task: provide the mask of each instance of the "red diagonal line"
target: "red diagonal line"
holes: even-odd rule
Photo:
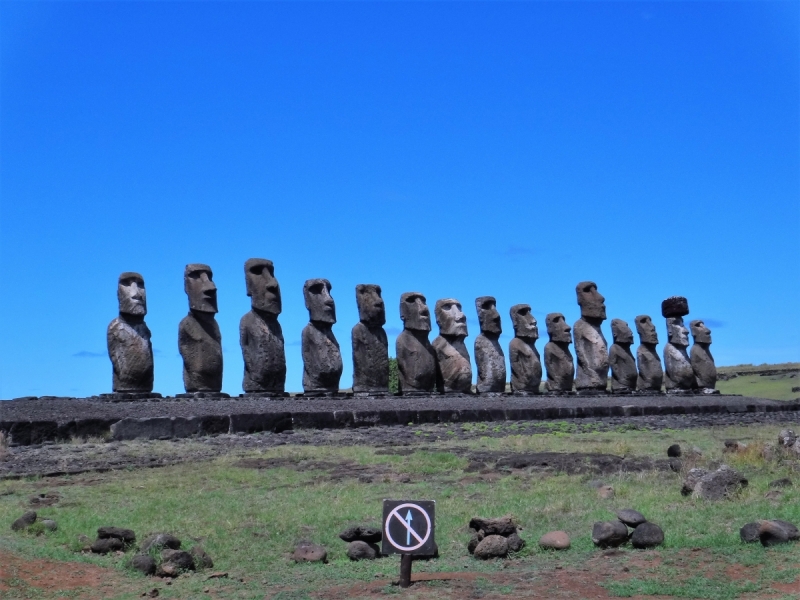
[[[393,511],[391,516],[395,516],[408,530],[417,540],[421,544],[423,540],[410,526],[405,520],[400,517],[398,513]]]

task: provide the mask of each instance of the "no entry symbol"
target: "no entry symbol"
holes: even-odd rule
[[[418,501],[384,500],[383,528],[384,532],[382,550],[383,554],[432,555],[435,551],[434,528],[434,513],[435,501]]]

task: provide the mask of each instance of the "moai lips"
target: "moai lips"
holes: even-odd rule
[[[466,318],[459,301],[451,298],[437,300],[435,307],[436,321],[439,327],[440,334],[432,343],[437,359],[437,387],[441,393],[471,393],[472,372],[469,354],[463,340],[468,334]]]
[[[274,275],[274,266],[271,260],[252,258],[245,262],[244,269],[247,294],[251,299],[251,310],[242,317],[239,328],[240,341],[244,362],[243,390],[247,393],[283,394],[285,389],[286,367],[284,340],[278,317],[282,309],[282,304],[280,287]]]
[[[113,392],[118,393],[149,393],[153,390],[154,366],[151,333],[143,319],[147,312],[145,287],[143,277],[137,272],[124,272],[119,276],[117,291],[119,307],[119,316],[111,321],[107,329],[107,347],[113,370]]]
[[[388,341],[383,326],[386,322],[385,305],[381,295],[381,286],[373,284],[358,284],[355,289],[360,321],[353,328],[351,333],[354,373],[353,392],[358,393],[389,393],[389,374]]]

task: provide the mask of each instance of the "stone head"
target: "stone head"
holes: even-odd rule
[[[431,326],[430,315],[425,296],[417,292],[409,292],[401,294],[400,307],[400,317],[404,324],[405,329],[421,331],[426,332],[431,330]]]
[[[489,296],[484,296],[476,299],[475,301],[481,332],[485,334],[498,335],[502,332],[500,315],[496,306],[496,298]]]
[[[305,282],[303,290],[306,308],[308,309],[310,321],[318,323],[323,323],[332,324],[336,323],[335,306],[334,300],[330,294],[331,286],[330,282],[326,279],[319,278],[317,279],[310,279]]]
[[[539,336],[537,321],[532,313],[530,305],[524,304],[518,304],[511,307],[510,314],[516,337],[526,339],[537,340]]]
[[[621,344],[632,344],[634,340],[632,332],[628,324],[624,320],[618,319],[612,319],[611,324],[612,335],[614,343]]]
[[[571,343],[571,328],[567,323],[563,314],[559,313],[551,313],[546,316],[546,326],[550,341],[562,343]]]
[[[244,264],[247,294],[251,299],[251,304],[254,309],[266,312],[274,316],[281,314],[282,306],[280,287],[274,276],[274,266],[271,260],[257,258],[250,258]]]
[[[694,339],[695,343],[704,343],[709,344],[712,342],[711,337],[711,332],[702,320],[691,320],[690,325],[691,333]]]
[[[146,299],[146,292],[143,278],[139,273],[131,272],[124,272],[119,276],[117,293],[119,304],[119,313],[138,316],[143,316],[147,314]]]
[[[190,310],[195,311],[209,313],[217,313],[217,289],[213,281],[213,274],[211,269],[208,265],[202,264],[189,264],[185,266],[184,281],[185,290],[189,299]]]
[[[658,338],[656,328],[652,321],[650,316],[646,315],[640,315],[635,318],[636,329],[642,344],[658,344]]]
[[[382,290],[380,286],[375,284],[358,284],[356,287],[356,297],[359,314],[359,320],[369,327],[379,327],[386,323],[385,305],[381,295]]]
[[[462,306],[458,300],[450,298],[437,300],[435,307],[435,311],[436,321],[440,330],[440,335],[445,336],[451,336],[466,337],[468,333],[466,318],[462,310]]]
[[[667,324],[668,336],[669,343],[678,347],[687,347],[689,344],[688,336],[689,332],[685,325],[682,317],[671,317],[666,320]]]
[[[606,320],[606,308],[604,302],[604,297],[598,292],[596,284],[590,281],[585,281],[579,283],[576,287],[577,301],[581,309],[581,317],[591,319],[602,320]]]

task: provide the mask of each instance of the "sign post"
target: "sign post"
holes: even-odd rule
[[[399,585],[403,588],[409,587],[411,580],[412,557],[415,555],[430,556],[434,554],[436,550],[434,531],[435,527],[435,501],[397,500],[391,500],[385,499],[383,503],[383,524],[382,551],[383,555],[396,554],[401,554],[400,575]]]

